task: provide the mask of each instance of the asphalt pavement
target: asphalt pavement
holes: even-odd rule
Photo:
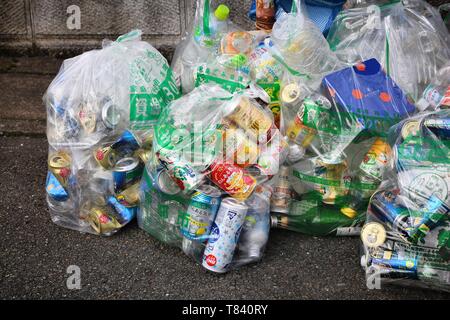
[[[21,59],[0,58],[0,227],[0,299],[382,299],[386,300],[405,299],[449,299],[450,295],[433,291],[395,287],[384,287],[380,290],[366,289],[364,271],[359,267],[359,240],[355,238],[313,237],[282,230],[273,230],[264,257],[260,263],[246,266],[223,275],[212,274],[186,256],[180,249],[171,247],[159,242],[142,230],[133,222],[112,237],[102,237],[66,229],[52,223],[45,199],[45,182],[47,167],[47,142],[45,136],[45,110],[41,100],[42,95],[58,68],[60,61],[45,58]],[[81,289],[68,289],[66,282],[69,276],[66,269],[72,265],[79,266],[81,273]]]

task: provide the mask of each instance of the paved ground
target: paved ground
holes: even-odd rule
[[[450,295],[436,292],[413,289],[389,288],[382,290],[366,290],[363,271],[359,267],[359,240],[352,238],[316,238],[279,230],[273,232],[263,261],[220,276],[211,274],[185,256],[180,250],[161,244],[141,230],[133,223],[111,238],[83,234],[56,226],[51,222],[44,197],[47,151],[47,143],[44,136],[45,114],[41,101],[42,95],[57,69],[58,61],[39,58],[29,60],[0,58],[0,130],[4,136],[0,136],[0,189],[2,193],[0,200],[0,298],[25,299],[63,298],[108,299],[148,298],[153,299],[378,299],[449,299]],[[81,290],[68,290],[66,286],[66,270],[69,265],[78,265],[81,269]]]

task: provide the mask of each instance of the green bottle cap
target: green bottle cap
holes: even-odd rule
[[[214,13],[215,16],[218,20],[223,21],[227,20],[229,15],[230,10],[229,10],[228,6],[224,5],[225,4],[220,4],[217,8]]]

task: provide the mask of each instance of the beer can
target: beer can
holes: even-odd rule
[[[112,207],[120,218],[120,219],[123,225],[124,224],[130,221],[136,216],[138,206],[128,207],[128,203],[124,202],[123,203],[118,200],[115,196],[109,196],[107,199],[107,203]]]
[[[449,139],[450,137],[450,118],[444,118],[438,119],[428,118],[430,119],[425,119],[423,122],[423,126],[432,132],[438,137],[444,139]]]
[[[226,192],[233,197],[237,199],[244,200],[250,196],[256,186],[256,179],[245,171],[244,169],[239,167],[232,164],[221,162],[215,162],[209,167],[211,168],[210,177],[211,181],[215,184],[222,190]]]
[[[133,157],[138,158],[143,164],[147,164],[149,162],[152,155],[152,151],[150,150],[143,149],[139,149],[134,152]]]
[[[397,202],[398,191],[379,191],[374,194],[371,199],[369,207],[371,213],[372,213],[382,222],[388,225],[393,231],[398,232],[404,235],[404,236],[408,236],[412,228],[415,223],[412,218],[408,209]]]
[[[88,104],[84,104],[78,114],[78,117],[82,127],[85,132],[89,134],[94,132],[95,131],[97,118],[95,113]]]
[[[224,141],[224,149],[225,157],[241,167],[245,167],[247,166],[254,165],[258,156],[258,148],[257,143],[246,134],[243,129],[237,128],[230,128],[225,130],[223,135]]]
[[[105,169],[108,170],[114,167],[115,164],[117,159],[117,155],[115,151],[109,146],[105,146],[99,148],[94,151],[94,158],[99,165]]]
[[[102,234],[109,234],[116,230],[121,228],[121,224],[113,216],[109,215],[105,208],[93,207],[90,211],[87,219],[91,226],[97,233]]]
[[[302,95],[300,86],[296,83],[290,83],[285,86],[284,87],[281,92],[281,101],[284,107],[285,106],[292,107],[299,107],[302,101],[301,97]]]
[[[118,201],[128,207],[136,206],[139,205],[139,190],[140,184],[141,183],[137,182],[119,193],[119,194],[116,195]]]
[[[330,162],[318,159],[315,162],[314,174],[317,181],[314,185],[314,189],[321,194],[323,203],[328,204],[335,204],[335,201],[338,196],[345,196],[349,190],[346,186],[346,182],[349,182],[350,178],[347,174],[347,162],[344,160],[336,159],[336,161]]]
[[[259,141],[262,136],[268,139],[267,135],[270,135],[270,131],[273,127],[273,123],[271,115],[263,110],[260,106],[255,104],[247,97],[241,96],[238,101],[234,100],[229,103],[229,111],[226,116],[231,121],[235,123],[247,133],[251,135],[254,140]]]
[[[114,129],[119,123],[121,118],[120,109],[121,108],[117,107],[109,98],[106,101],[103,105],[101,113],[102,121],[106,128],[110,129]]]
[[[212,227],[210,236],[207,242],[204,252],[202,262],[203,267],[214,272],[223,273],[228,270],[233,258],[236,247],[245,218],[248,210],[248,206],[233,198],[228,197],[222,200],[221,204],[217,213],[214,223]]]
[[[53,199],[57,201],[64,201],[68,199],[69,198],[69,194],[51,171],[48,171],[46,182],[46,190],[48,195]]]
[[[192,196],[180,229],[183,236],[191,240],[201,241],[206,241],[210,233],[210,230],[221,201],[221,192],[215,187],[207,185],[201,185]]]
[[[289,174],[289,167],[283,165],[280,167],[278,179],[274,187],[273,192],[271,199],[271,204],[270,208],[272,212],[285,213],[286,215],[289,211],[289,207],[292,196],[292,192],[290,187],[290,183],[288,178]]]
[[[158,171],[156,179],[156,186],[159,191],[165,193],[165,194],[174,195],[180,192],[181,190],[180,188],[170,176],[167,170],[166,169],[162,169]]]
[[[302,148],[306,148],[310,145],[317,133],[317,131],[313,128],[309,127],[304,124],[303,119],[304,106],[302,105],[299,109],[294,119],[291,124],[287,127],[286,133],[289,139],[296,144],[302,147]]]
[[[159,160],[161,164],[167,171],[169,175],[178,186],[183,192],[188,192],[194,189],[202,183],[204,176],[195,169],[189,162],[185,160],[180,156],[173,152],[165,150],[160,150],[157,154]]]
[[[361,234],[361,239],[364,245],[370,248],[375,248],[381,246],[386,240],[386,231],[383,225],[379,223],[375,222],[370,222],[366,224],[362,227]]]
[[[111,145],[111,149],[112,149],[118,154],[121,156],[129,156],[133,154],[134,152],[140,148],[140,145],[137,138],[131,131],[127,130],[125,130],[117,140]]]
[[[136,182],[141,178],[143,170],[143,166],[136,158],[128,157],[119,160],[114,167],[112,175],[113,175],[114,189],[115,192],[118,193],[125,189],[129,186]]]
[[[419,134],[420,130],[420,122],[421,121],[413,119],[415,120],[409,120],[404,123],[401,130],[401,135],[404,140],[406,140],[411,137],[413,136],[417,136]]]
[[[50,155],[48,163],[49,169],[54,175],[54,176],[64,188],[67,188],[69,183],[69,179],[71,175],[71,158],[67,152],[63,151],[59,151]]]
[[[363,159],[359,167],[359,169],[369,176],[377,180],[381,181],[384,171],[387,166],[392,154],[390,146],[383,140],[377,137],[376,139]]]

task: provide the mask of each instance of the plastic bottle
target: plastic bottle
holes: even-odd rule
[[[228,24],[229,8],[221,3],[209,18],[208,29],[204,31],[204,28],[198,27],[194,29],[194,33],[191,38],[189,38],[181,57],[182,69],[180,70],[181,76],[181,85],[184,93],[190,92],[195,87],[195,65],[201,62],[206,62],[214,58],[217,53],[218,46],[222,35],[228,32]]]

